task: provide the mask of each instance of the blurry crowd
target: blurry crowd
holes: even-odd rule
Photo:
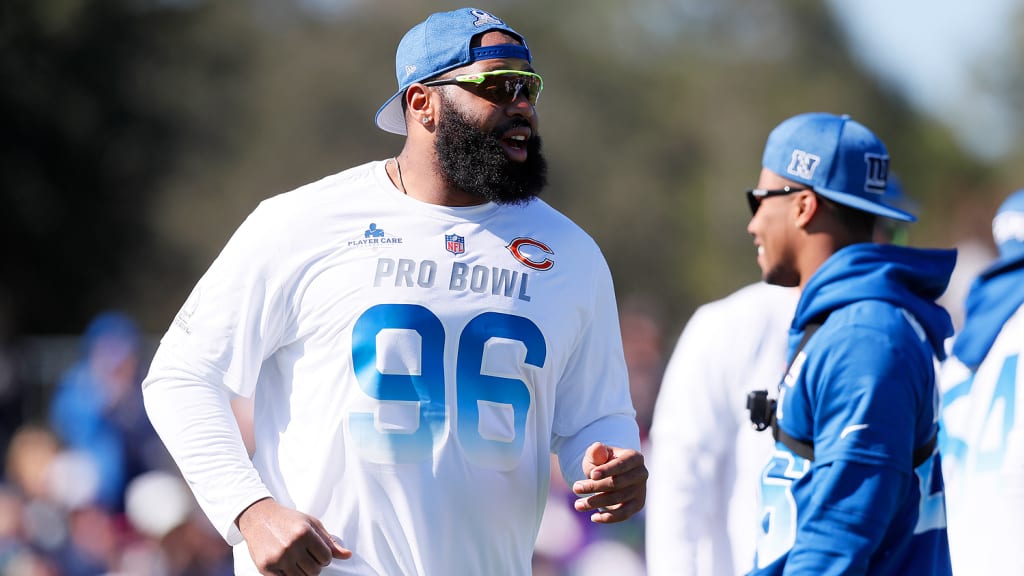
[[[232,574],[229,548],[197,509],[192,496],[151,427],[143,407],[140,384],[149,360],[146,341],[132,318],[114,311],[98,314],[81,336],[77,358],[63,373],[50,392],[39,414],[10,414],[19,420],[11,429],[4,451],[3,481],[0,485],[0,574],[7,576],[86,576],[97,575],[208,576]]]
[[[95,317],[76,341],[76,354],[53,383],[27,383],[47,389],[39,402],[4,403],[1,445],[4,466],[0,492],[0,576],[225,576],[232,574],[231,550],[204,516],[150,424],[143,405],[140,384],[148,367],[153,347],[131,317],[118,312],[104,312]],[[593,572],[596,567],[614,567],[616,575],[644,575],[642,514],[620,525],[598,527],[572,508],[575,497],[562,479],[554,458],[549,503],[538,539],[533,572],[539,576],[571,576]],[[663,368],[662,328],[654,311],[638,304],[626,304],[622,314],[623,340],[641,432],[646,433]],[[247,405],[236,399],[236,410],[243,433],[247,432]],[[16,373],[5,380],[23,386]],[[47,363],[62,357],[51,350]]]

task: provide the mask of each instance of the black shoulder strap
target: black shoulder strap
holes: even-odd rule
[[[770,415],[770,424],[774,439],[781,442],[794,453],[810,461],[814,461],[814,447],[812,442],[807,442],[794,438],[783,430],[777,424],[777,420],[775,410]],[[788,365],[784,376],[788,375],[793,365],[801,352],[811,337],[823,323],[821,322],[815,322],[806,325],[803,336],[796,349]]]
[[[810,461],[814,461],[814,447],[813,442],[800,440],[788,434],[777,425],[776,413],[773,411],[770,416],[770,424],[774,438],[782,443],[794,453]],[[923,445],[915,450],[913,454],[913,468],[916,468],[931,458],[937,443],[937,432]],[[810,338],[821,326],[820,322],[807,325],[803,336],[786,370],[787,376],[796,359]]]
[[[916,468],[930,459],[933,454],[937,444],[938,431],[929,439],[930,440],[923,445],[915,450],[913,454],[913,468]]]

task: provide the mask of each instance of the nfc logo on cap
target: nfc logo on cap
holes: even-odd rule
[[[820,156],[798,149],[794,149],[792,155],[790,163],[786,171],[790,174],[794,175],[802,179],[809,180],[813,179],[814,173],[820,162]]]
[[[889,161],[889,157],[885,155],[866,153],[865,156],[866,168],[865,191],[881,195],[885,192],[887,185],[887,180]]]
[[[505,26],[504,22],[495,16],[482,10],[476,9],[471,10],[471,14],[476,17],[476,19],[473,24],[476,27],[480,27],[488,25],[498,25]]]

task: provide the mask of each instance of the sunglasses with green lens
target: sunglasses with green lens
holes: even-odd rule
[[[485,72],[466,74],[447,79],[424,82],[425,86],[455,85],[471,91],[478,96],[500,105],[506,105],[515,101],[521,94],[526,97],[531,105],[535,106],[543,87],[543,81],[540,75],[532,72],[517,70],[495,70]]]

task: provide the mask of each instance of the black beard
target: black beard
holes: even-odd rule
[[[513,127],[529,126],[528,120],[516,117],[491,132],[481,131],[449,101],[443,97],[444,103],[444,113],[437,126],[436,148],[442,177],[447,185],[471,195],[499,204],[508,205],[525,204],[538,195],[547,184],[547,164],[541,153],[541,139],[537,136],[531,136],[527,142],[527,159],[523,162],[513,162],[506,154],[501,144],[501,135]]]

